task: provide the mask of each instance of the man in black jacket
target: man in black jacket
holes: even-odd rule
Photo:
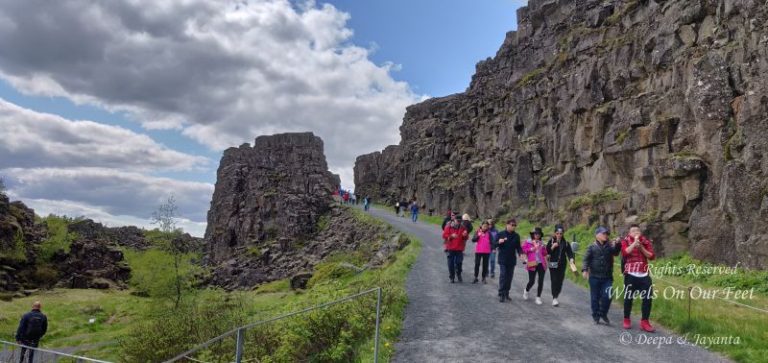
[[[40,339],[44,336],[47,331],[47,318],[41,311],[41,303],[37,301],[33,303],[31,311],[23,315],[19,324],[16,334],[16,339],[17,343],[25,346],[34,348],[38,347]],[[28,362],[33,363],[34,350],[22,347],[19,363],[23,363],[25,353],[28,352]]]
[[[498,249],[497,256],[499,267],[499,299],[501,303],[506,300],[510,300],[509,293],[510,288],[516,263],[516,259],[517,255],[523,255],[520,240],[520,236],[514,231],[517,225],[515,219],[508,219],[505,230],[497,234],[495,247]]]
[[[591,245],[587,249],[584,257],[582,270],[583,276],[589,280],[591,296],[591,306],[594,323],[599,324],[601,318],[607,324],[611,324],[607,316],[611,300],[610,294],[613,282],[613,270],[614,256],[617,256],[621,250],[621,245],[614,241],[609,243],[609,230],[602,226],[597,228],[596,233],[596,241]]]

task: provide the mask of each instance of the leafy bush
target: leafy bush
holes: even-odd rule
[[[131,269],[130,285],[135,289],[138,294],[157,298],[174,298],[176,294],[176,278],[174,264],[174,256],[168,252],[155,247],[145,251],[125,250],[124,254]],[[181,254],[179,269],[184,289],[188,291],[194,283],[194,275],[199,269],[191,262],[198,257],[194,254]]]
[[[43,219],[43,223],[46,225],[48,232],[46,239],[44,239],[40,247],[41,257],[43,261],[50,261],[54,254],[60,250],[68,254],[71,243],[78,238],[77,234],[68,231],[68,227],[73,221],[72,219],[62,216],[49,215]]]

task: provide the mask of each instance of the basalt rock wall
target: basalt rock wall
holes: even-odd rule
[[[602,223],[622,232],[630,222],[640,222],[654,239],[657,248],[663,255],[689,250],[695,258],[756,268],[768,267],[768,236],[764,227],[768,213],[768,3],[755,0],[680,0],[658,1],[618,0],[533,0],[517,11],[518,29],[509,33],[495,56],[479,63],[470,85],[464,93],[429,100],[408,108],[401,129],[401,144],[358,158],[355,167],[356,191],[386,202],[413,196],[439,211],[450,207],[478,216],[516,215],[545,223]]]

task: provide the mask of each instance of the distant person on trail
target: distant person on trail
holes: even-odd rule
[[[541,295],[543,288],[544,279],[546,271],[547,257],[547,250],[542,240],[543,232],[540,227],[535,227],[530,234],[531,238],[525,241],[522,246],[523,252],[527,255],[526,268],[529,276],[529,280],[524,290],[523,295],[524,300],[528,300],[528,293],[533,286],[538,274],[537,287],[537,294],[535,302],[538,306],[542,304]]]
[[[482,283],[486,285],[486,278],[488,275],[488,258],[491,251],[493,239],[489,229],[489,225],[487,221],[485,221],[472,239],[472,243],[476,243],[475,250],[474,278],[473,283],[478,283],[478,274],[482,263]]]
[[[445,228],[442,236],[444,240],[444,247],[447,257],[449,273],[449,278],[451,283],[455,282],[456,277],[461,284],[462,280],[462,272],[463,254],[466,244],[468,233],[462,226],[459,220],[455,216]]]
[[[400,202],[396,202],[394,207],[395,209],[396,216],[397,215],[399,215],[400,211]]]
[[[367,211],[370,209],[370,197],[368,196],[367,195],[364,199],[364,210]]]
[[[403,200],[401,200],[400,204],[399,202],[400,208],[400,217],[405,217],[406,208],[408,208],[409,204],[407,201]]]
[[[546,249],[550,257],[548,267],[550,272],[551,284],[551,289],[553,298],[552,305],[559,306],[558,298],[561,291],[567,267],[571,267],[574,273],[576,272],[574,260],[574,255],[570,243],[567,242],[564,236],[565,231],[563,226],[559,224],[555,226],[554,236],[547,243]]]
[[[495,226],[495,220],[491,218],[486,221],[489,225],[489,232],[491,235],[492,247],[491,251],[489,255],[489,262],[488,260],[489,267],[490,277],[495,279],[496,255],[496,247],[498,236],[498,231]]]
[[[441,230],[444,230],[447,224],[448,225],[455,217],[455,213],[450,209],[449,208],[443,221],[441,225]]]
[[[468,233],[471,233],[473,230],[472,222],[470,217],[468,213],[467,215],[466,212],[462,217],[462,226],[466,229]]]
[[[584,257],[582,271],[583,276],[589,280],[592,316],[595,324],[599,324],[601,319],[608,325],[610,325],[610,321],[607,316],[610,306],[611,298],[611,292],[613,281],[613,269],[614,257],[620,253],[621,245],[615,242],[609,242],[609,230],[601,226],[596,229],[595,235],[596,241],[587,248]]]
[[[515,219],[509,219],[506,223],[505,230],[500,232],[497,239],[497,246],[498,250],[497,254],[500,274],[499,279],[499,298],[502,303],[506,300],[510,300],[509,292],[513,276],[514,269],[517,261],[517,255],[520,255],[521,259],[525,257],[521,248],[520,241],[520,237],[515,231],[517,224]]]
[[[343,198],[344,204],[349,204],[350,194],[348,191],[346,193],[345,191]]]
[[[37,301],[33,303],[31,311],[23,315],[20,321],[15,338],[17,343],[23,346],[37,348],[39,344],[40,339],[46,334],[48,325],[47,322],[47,318],[41,311],[41,303]],[[22,347],[19,363],[23,363],[25,354],[27,353],[29,363],[33,363],[34,354],[34,350]]]
[[[410,208],[411,214],[411,218],[414,224],[415,223],[416,223],[418,218],[419,212],[419,206],[416,200],[414,200],[411,204]]]
[[[640,228],[636,223],[630,226],[629,234],[621,241],[621,253],[625,261],[624,272],[624,314],[623,329],[631,329],[631,323],[630,316],[632,308],[633,299],[637,297],[642,299],[640,328],[644,331],[649,332],[654,332],[655,328],[650,324],[649,320],[652,304],[652,281],[648,269],[648,261],[655,259],[655,255],[651,241],[642,235]]]
[[[356,194],[351,194],[351,204],[356,205],[357,205],[357,198]]]

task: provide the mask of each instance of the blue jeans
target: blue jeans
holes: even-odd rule
[[[411,218],[414,223],[417,222],[418,216],[418,212],[412,212],[412,216]]]
[[[463,251],[448,251],[447,259],[449,272],[449,277],[452,281],[458,274],[460,276],[462,272],[463,255]]]
[[[364,210],[367,211],[369,210],[369,205],[370,204],[366,203],[364,205]]]
[[[495,274],[496,258],[496,254],[495,250],[492,250],[489,257],[489,270],[491,275],[494,276]]]
[[[591,305],[593,320],[603,316],[606,316],[609,310],[611,301],[610,292],[613,282],[612,278],[601,278],[590,276],[589,281],[591,297]]]

